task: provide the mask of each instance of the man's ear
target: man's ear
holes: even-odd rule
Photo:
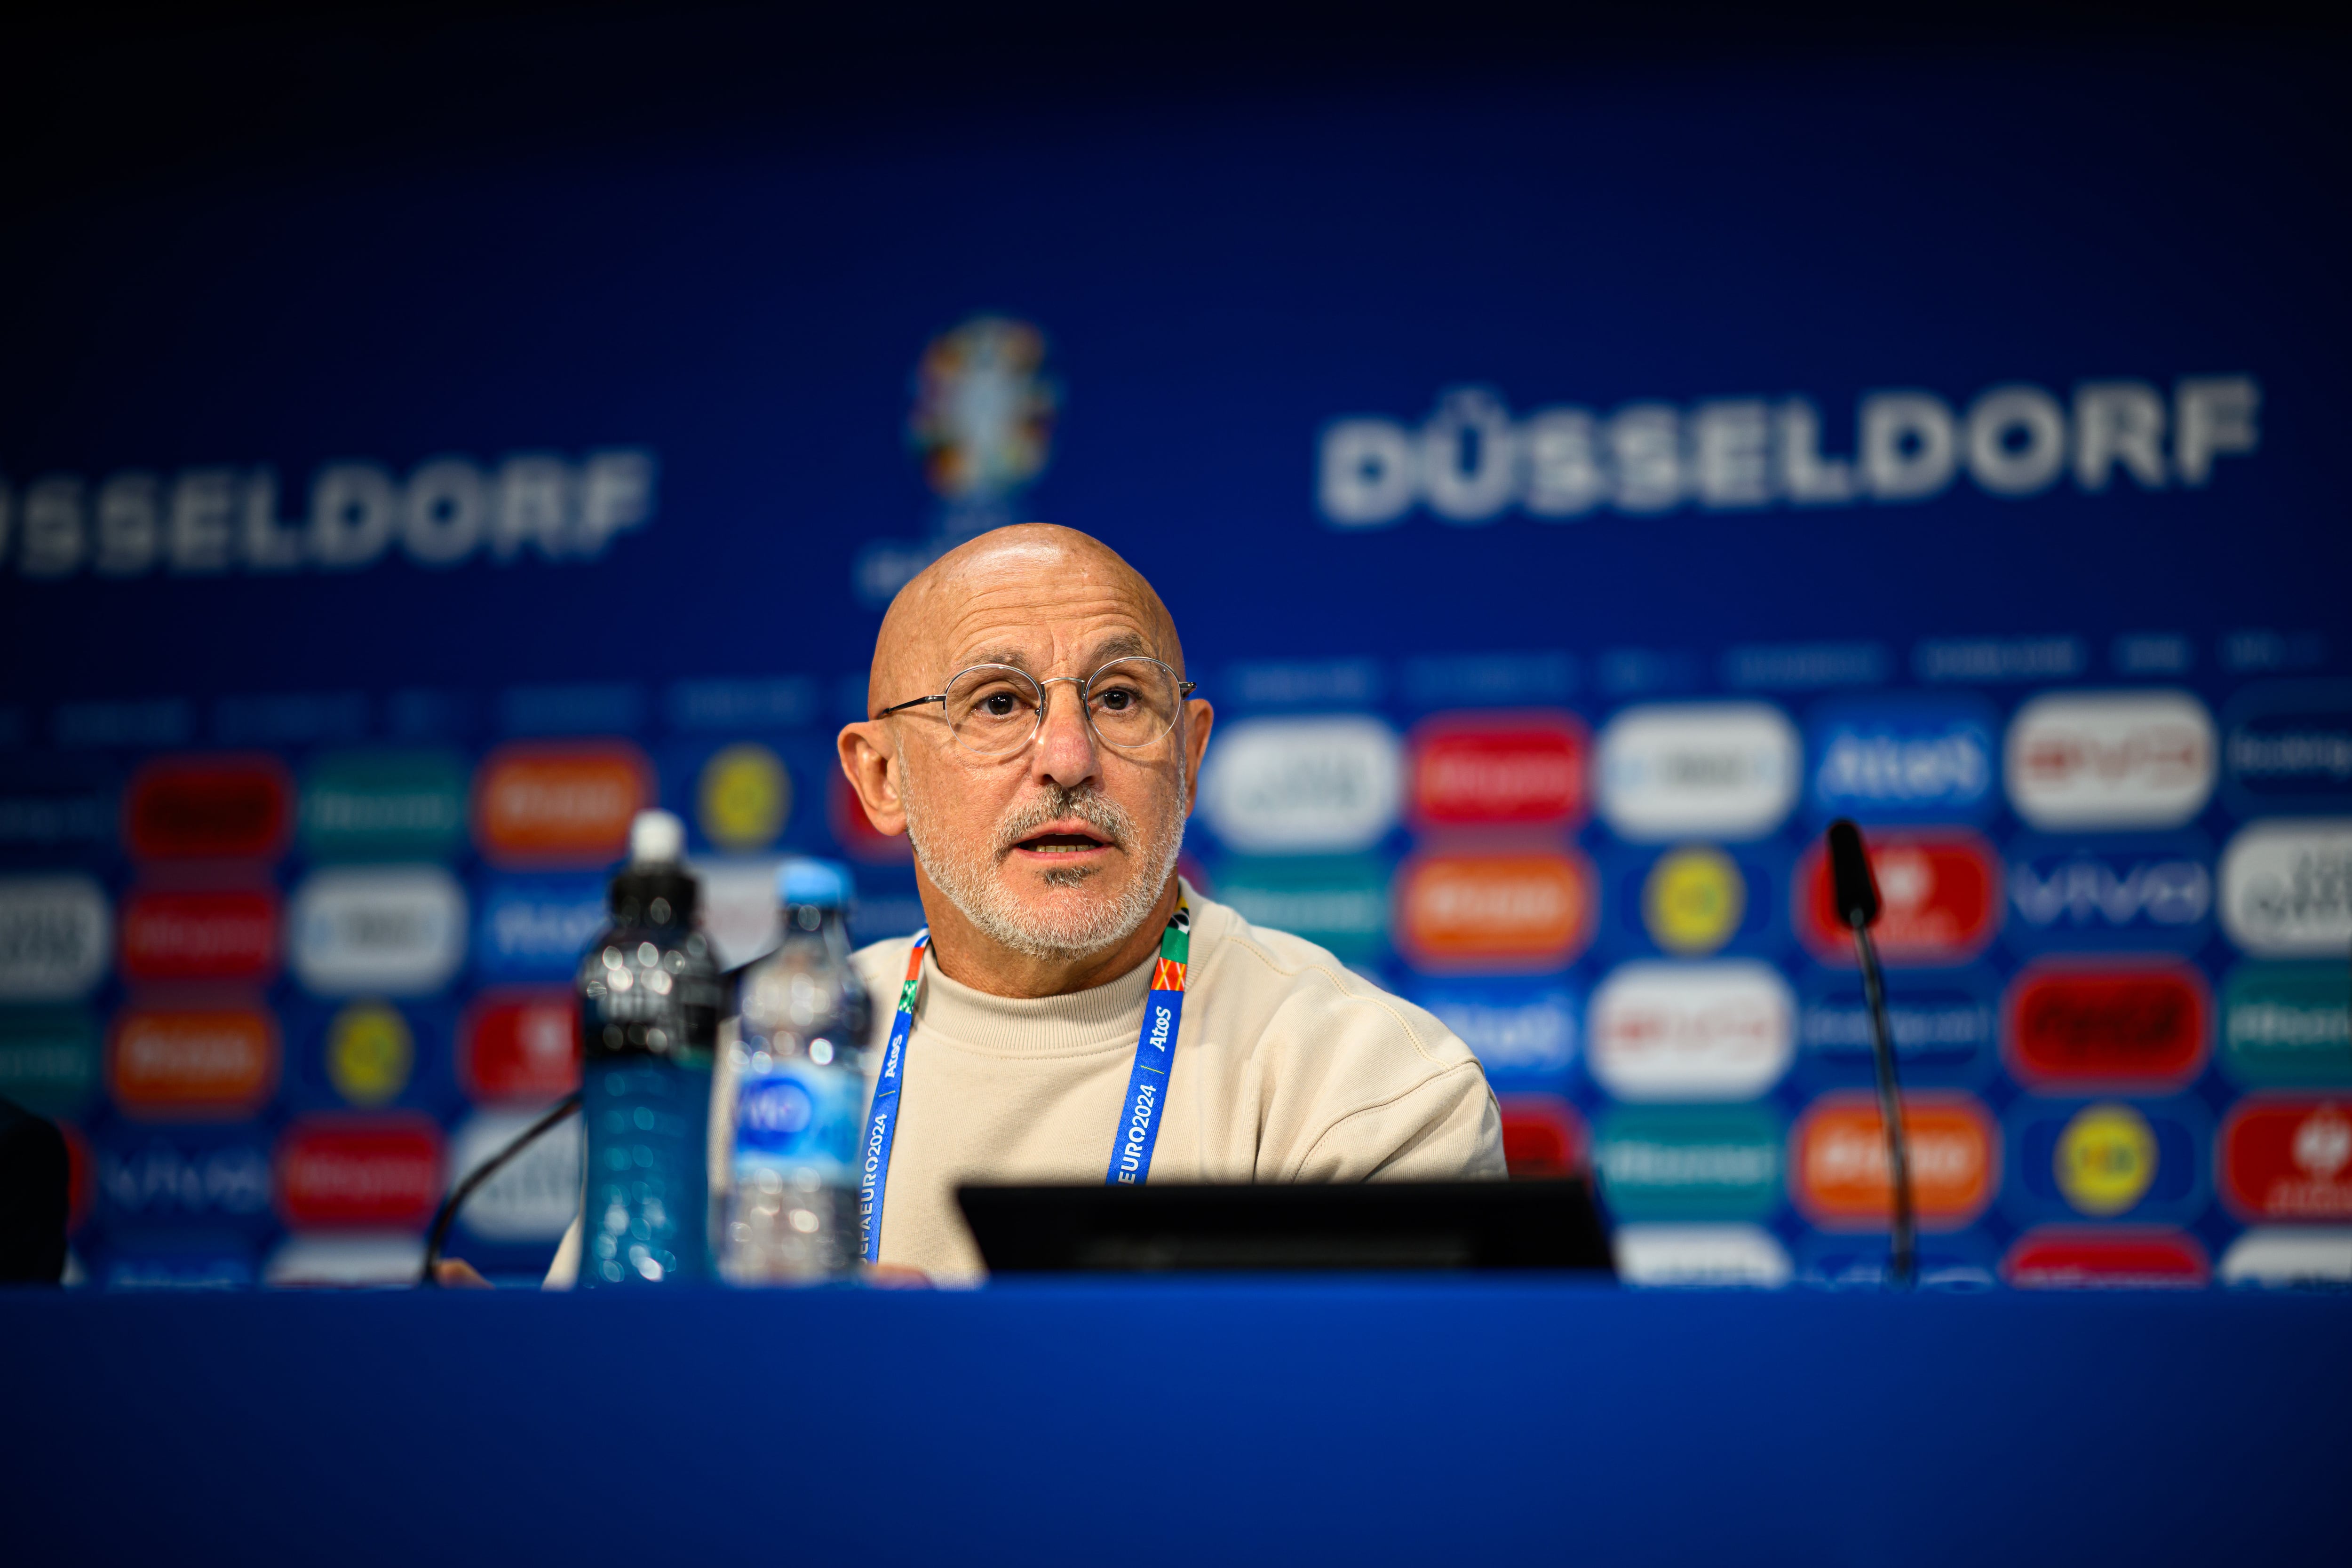
[[[846,726],[839,734],[837,747],[843,773],[874,830],[884,836],[896,836],[906,831],[907,816],[893,766],[897,751],[886,720],[870,720]]]
[[[1214,719],[1213,708],[1206,699],[1193,698],[1186,702],[1184,765],[1186,769],[1187,817],[1197,803],[1199,775]]]

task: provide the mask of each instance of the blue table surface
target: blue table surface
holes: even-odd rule
[[[2352,1296],[2223,1293],[1916,1295],[1626,1292],[1545,1281],[1331,1283],[1268,1280],[1203,1284],[1067,1281],[951,1291],[261,1294],[206,1297],[0,1292],[9,1373],[1,1489],[12,1562],[665,1563],[1748,1563],[2223,1562],[2352,1561]]]

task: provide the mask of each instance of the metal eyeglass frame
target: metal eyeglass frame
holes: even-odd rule
[[[1173,669],[1163,661],[1150,656],[1129,654],[1110,659],[1087,677],[1066,676],[1040,679],[1014,665],[984,662],[954,672],[947,684],[950,688],[965,674],[979,671],[1004,671],[1027,680],[1039,693],[1035,718],[1029,734],[1017,743],[995,752],[978,752],[958,741],[958,748],[977,758],[994,759],[1013,756],[1025,749],[1041,732],[1051,696],[1046,688],[1057,684],[1078,685],[1081,712],[1089,733],[1103,745],[1128,754],[1156,745],[1181,723],[1181,704],[1197,690],[1197,683],[1178,678]],[[1175,684],[1180,706],[1168,729],[1146,741],[1127,745],[1109,741],[1096,726],[1087,699],[1093,681],[1104,672],[1117,665],[1139,662],[1151,664],[1161,669]],[[882,709],[875,716],[877,720],[926,704],[936,703],[945,706],[948,692],[911,699]]]

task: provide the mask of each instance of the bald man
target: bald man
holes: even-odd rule
[[[1189,680],[1176,626],[1152,587],[1105,544],[1069,528],[1028,524],[985,533],[941,557],[896,596],[877,637],[865,719],[840,731],[840,765],[875,829],[910,837],[929,936],[877,942],[855,956],[877,1007],[867,1069],[877,1082],[867,1154],[879,1154],[880,1263],[949,1281],[977,1279],[982,1266],[953,1198],[961,1182],[1243,1181],[1498,1178],[1505,1174],[1497,1107],[1475,1056],[1438,1019],[1352,973],[1324,948],[1252,924],[1183,883],[1175,869],[1214,714]],[[566,1284],[576,1263],[576,1226],[549,1278]]]

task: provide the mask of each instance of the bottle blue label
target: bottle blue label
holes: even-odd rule
[[[734,1165],[738,1171],[788,1168],[814,1172],[829,1184],[850,1185],[862,1113],[862,1076],[853,1071],[819,1067],[800,1059],[787,1059],[758,1076],[745,1075],[739,1091],[736,1119]]]

